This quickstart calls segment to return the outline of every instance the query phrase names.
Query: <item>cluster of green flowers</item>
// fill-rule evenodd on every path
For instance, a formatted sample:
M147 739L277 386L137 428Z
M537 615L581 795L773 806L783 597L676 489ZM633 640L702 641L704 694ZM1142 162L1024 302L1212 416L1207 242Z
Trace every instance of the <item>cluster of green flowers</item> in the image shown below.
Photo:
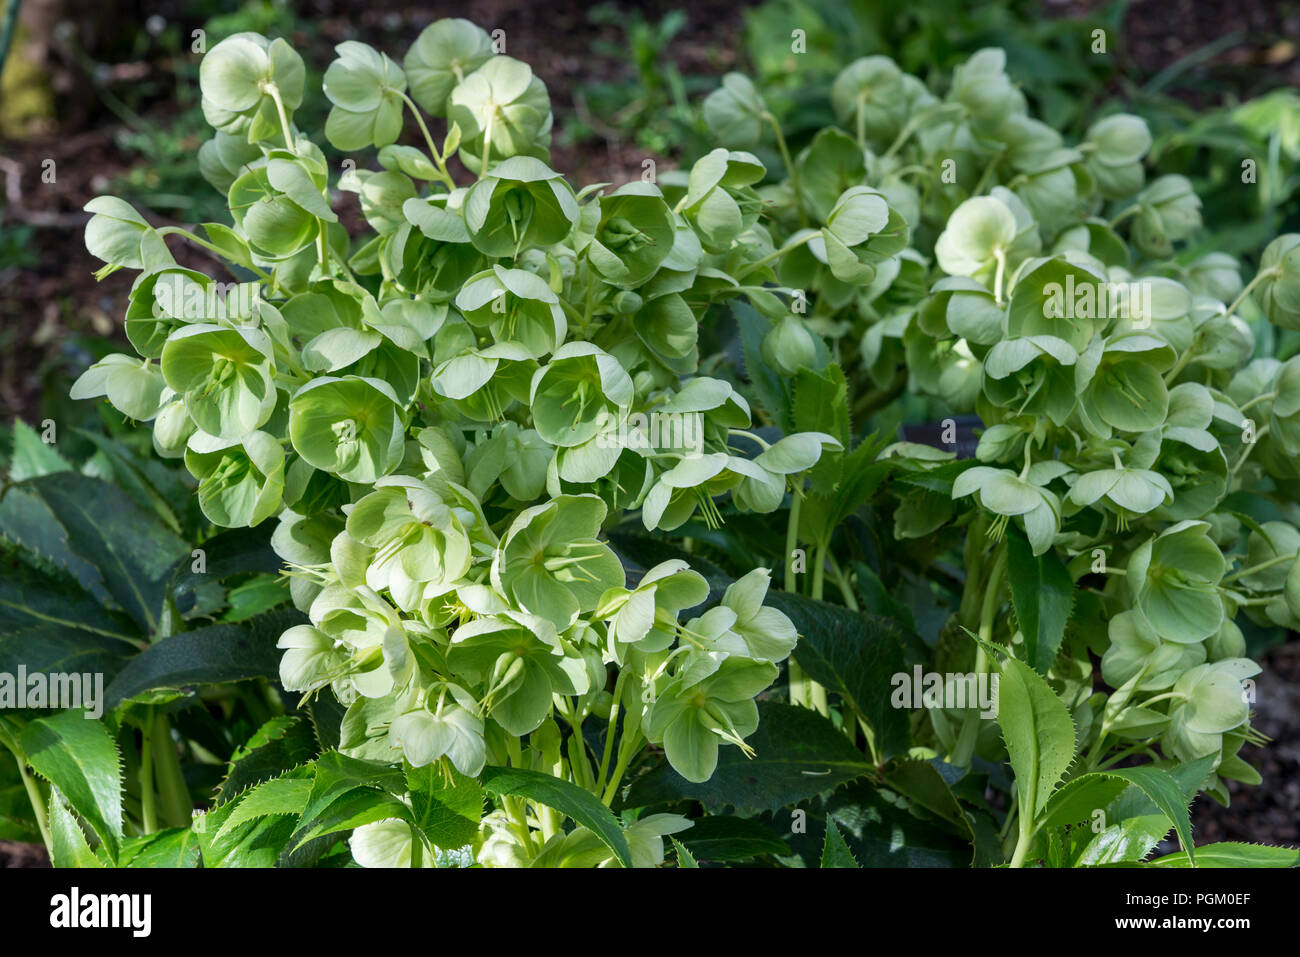
M753 276L806 290L812 309L783 318L769 335L792 369L838 362L850 376L850 395L888 394L891 381L925 398L935 418L975 413L983 424L976 464L952 462L956 453L903 443L888 450L903 468L930 475L895 511L895 536L906 540L961 525L980 542L967 550L966 588L975 594L1005 586L1004 530L1012 522L1036 555L1057 554L1076 579L1102 573L1081 583L1101 597L1077 622L1049 674L1096 761L1111 747L1154 746L1177 762L1216 755L1205 789L1226 802L1224 779L1260 780L1236 752L1252 736L1244 680L1259 672L1234 621L1238 610L1266 625L1300 626L1300 533L1291 521L1255 522L1227 499L1241 489L1284 489L1300 474L1300 361L1258 357L1261 326L1300 327L1300 236L1282 236L1265 249L1257 278L1244 288L1237 260L1225 254L1180 252L1201 226L1200 202L1186 178L1166 174L1147 184L1143 161L1153 140L1143 119L1122 113L1100 118L1074 146L1029 112L999 49L984 49L958 68L942 98L883 55L856 60L839 73L829 93L837 124L820 130L789 163L785 181L758 189L785 254ZM728 147L757 150L766 125L788 157L779 124L750 80L732 73L704 104L704 116ZM864 249L854 239L900 217L910 228L909 244ZM951 760L966 761L956 723L938 712L933 734ZM1109 694L1095 691L1088 651L1100 657ZM1024 655L1024 637L1012 626L1005 641ZM952 502L930 494L950 487ZM1245 566L1228 575L1234 556Z
M752 432L749 404L728 380L703 374L696 333L705 309L750 290L745 279L781 257L758 218L764 167L752 154L715 149L675 183L596 184L577 193L546 163L552 117L547 90L523 62L495 53L486 32L463 20L440 20L420 34L401 65L362 43L342 43L323 80L331 108L324 135L339 150L379 149L377 171L346 161L337 188L356 193L371 237L350 239L331 206L329 168L321 150L294 121L306 83L303 61L285 42L242 33L216 44L201 61L202 109L217 132L199 154L205 178L228 196L232 223L155 229L130 205L108 196L92 200L85 242L106 267L137 269L125 329L140 358L112 355L83 374L72 395L103 396L128 418L152 422L156 451L185 460L207 517L225 527L279 519L272 543L291 569L293 602L311 619L281 636L283 686L312 695L328 687L346 707L341 750L353 756L478 774L487 763L540 769L569 779L610 802L631 759L647 742L663 746L671 765L692 782L710 778L722 743L740 746L757 725L756 695L773 682L797 638L789 618L764 603L770 577L761 567L740 578L706 611L709 582L679 559L653 567L632 587L603 533L636 509L646 530L669 532L693 518L716 525L721 495L739 510L774 512L794 480L840 444L822 433L801 432L770 442ZM853 278L906 242L901 222L876 192L857 187L832 198L824 242ZM238 288L176 263L164 239L176 233L254 278ZM631 440L611 440L612 426L654 415L688 417L699 429L695 448L638 425ZM611 718L603 756L591 751L580 730L588 715ZM515 819L485 855L497 861L503 841L525 854ZM408 110L422 133L423 146L398 145ZM447 167L453 155L478 178L461 187ZM436 146L423 114L447 119L446 139ZM770 309L785 312L773 293L757 291Z

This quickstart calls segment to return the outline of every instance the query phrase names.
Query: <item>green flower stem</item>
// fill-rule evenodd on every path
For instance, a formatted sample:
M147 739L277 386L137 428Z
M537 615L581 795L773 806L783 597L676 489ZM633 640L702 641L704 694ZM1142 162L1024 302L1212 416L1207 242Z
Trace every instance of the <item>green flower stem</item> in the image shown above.
M1246 444L1238 458L1231 468L1231 475L1234 477L1244 464L1247 459L1259 442L1269 431L1269 427L1266 423L1256 434L1255 441Z
M1008 867L1015 868L1022 867L1036 830L1032 822L1024 818L1020 818L1018 826L1019 830L1017 844Z
M999 246L995 251L996 267L994 287L995 301L999 307L1003 305L1002 293L1006 267L1006 251Z
M1135 204L1127 208L1110 220L1108 224L1110 228L1114 229L1120 222L1137 214L1142 208L1140 204Z
M785 574L784 591L798 593L796 574L794 570L794 553L797 549L799 517L802 499L799 488L795 488L792 494L792 500L788 519L785 549ZM788 672L789 698L791 704L807 704L808 699L805 679L801 669L792 656L787 662Z
M823 599L824 581L824 571L826 563L829 541L822 541L818 546L815 556L812 584L812 596L814 600L819 601ZM826 688L815 681L807 681L807 693L810 707L816 710L826 717L830 715Z
M737 279L742 279L760 267L783 256L787 253L805 244L820 234L819 232L812 232L799 239L790 242L748 265L738 273Z
M1223 580L1223 584L1231 583L1249 575L1259 572L1283 563L1293 561L1300 557L1300 552L1280 555L1251 567L1242 569L1227 576Z
M970 195L973 197L982 195L985 188L991 180L996 169L1003 159L1005 155L1005 149L995 154L991 159Z
M152 742L154 757L155 780L163 819L169 826L187 826L193 817L192 804L172 737L169 723L164 715L158 713L154 719Z
M490 153L492 132L496 114L496 110L494 108L489 115L487 124L485 129L484 144L479 175L480 178L487 176Z
M639 728L628 734L625 725L625 732L619 743L618 761L611 778L601 798L602 802L608 807L616 794L620 783L633 757L639 750L644 740L643 736Z
M414 102L404 93L400 93L401 98L409 108L415 119L428 147L433 162L437 167L440 181L446 185L449 191L457 188L454 180L450 175L446 166L445 160L436 146L420 111Z
M613 743L616 735L620 705L626 674L626 668L621 667L616 678L605 742L602 757L596 777L596 785L598 789L604 785L613 753Z
M984 645L991 639L996 612L1000 604L1000 593L1007 560L1005 541L998 545L989 577L984 590L980 614L979 633L980 642L977 646L974 673L978 675L988 671L989 664ZM963 717L963 722L949 762L960 767L969 765L977 739L981 717L977 711L969 711Z
M34 816L43 842L48 852L53 853L53 843L49 828L45 801L35 780L27 771L26 762L26 756L15 750L12 754L17 764L18 771L32 807Z
M860 608L847 575L829 551L827 557L841 593L845 606L856 613Z
M1281 271L1279 267L1272 268L1260 271L1243 289L1225 311L1225 315L1232 315L1254 289L1258 285L1263 281L1278 275Z
M153 774L154 754L152 743L154 724L152 717L152 709L149 709L141 726L141 761L139 775L139 781L141 793L142 821L143 833L147 835L156 832L158 828Z
M1113 766L1123 760L1135 754L1143 752L1151 752L1154 761L1155 755L1151 750L1151 746L1149 742L1140 742L1117 753L1110 758L1098 765L1095 770L1105 770Z
M1275 399L1277 395L1277 391L1270 391L1257 396L1251 399L1239 407L1238 411L1243 412L1255 405L1261 402L1268 401Z
M277 86L274 82L266 83L265 89L275 103L282 130L286 149L297 154L297 147L291 132L288 116Z
M180 235L199 246L222 257L224 262L225 254L220 248L189 231L181 227L173 226L159 227L156 231L160 236L173 235ZM264 281L271 281L272 276L254 265L242 268L247 268Z
M803 204L803 196L798 171L791 157L779 123L774 115L765 111L762 116L771 126L774 132L777 146L787 171L794 196L801 225L807 225L807 217Z
M1192 343L1175 364L1164 376L1164 381L1167 386L1173 383L1177 377L1187 366L1197 352L1200 339L1199 333L1194 338Z

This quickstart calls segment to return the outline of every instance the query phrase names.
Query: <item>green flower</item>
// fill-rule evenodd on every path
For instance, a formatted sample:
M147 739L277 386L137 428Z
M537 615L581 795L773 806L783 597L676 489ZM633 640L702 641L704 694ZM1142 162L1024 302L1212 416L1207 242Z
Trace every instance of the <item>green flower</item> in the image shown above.
M551 621L529 614L507 612L497 616L473 620L453 632L447 654L447 665L453 673L484 689L482 709L510 735L525 735L537 729L551 712L553 695L583 694L588 688L585 664L582 659L566 656Z
M209 324L196 324L180 328L169 337L162 350L161 371L168 386L184 398L186 411L200 429L218 438L237 440L258 428L270 418L276 403L271 339L262 330L250 327L227 328Z
M343 151L353 151L372 146L383 147L393 143L401 134L406 78L401 68L387 56L360 42L346 41L334 47L339 57L331 63L324 74L323 87L326 96L334 105L326 119L325 134L332 145Z
M1137 611L1125 611L1113 616L1108 625L1110 643L1102 658L1102 675L1107 684L1118 689L1137 678L1132 691L1156 691L1171 687L1181 674L1205 661L1206 653L1204 645L1199 642L1187 643L1163 640Z
M549 96L543 83L536 78L528 65L508 56L493 56L454 87L448 100L448 121L458 125L463 138L460 153L461 160L475 173L487 173L481 168L483 155L487 154L489 167L496 161L520 155L532 155L545 148L552 121Z
M494 265L491 270L484 271L471 278L456 297L455 304L471 325L488 328L497 344L510 343L522 346L529 358L538 359L553 352L562 344L567 333L567 324L557 296L541 278L527 271Z
M496 553L491 568L492 585L515 606L548 620L560 631L569 628L581 613L595 609L608 589L624 585L626 575L616 555L597 536L608 511L603 501L593 494L559 495L550 501L521 511L511 524Z
M565 239L578 222L579 208L571 190L561 175L531 156L514 156L496 165L489 175L483 176L468 190L463 205L465 222L474 246L486 255L494 257L517 257L521 249L533 246L548 247Z
M215 524L225 527L252 527L279 511L285 486L285 453L279 442L266 432L252 431L238 441L210 451L189 449L185 452L186 467L199 480L198 491L199 504L205 516Z
M1201 227L1200 202L1188 180L1179 174L1160 176L1137 196L1139 210L1133 226L1133 241L1143 253L1154 258L1169 258L1172 254L1172 243L1186 239Z
M1169 397L1162 373L1171 367L1176 359L1173 350L1165 341L1149 334L1129 333L1096 340L1079 358L1075 372L1081 408L1092 428L1107 436L1111 428L1125 432L1144 432L1160 425L1168 413Z
M729 148L740 149L751 149L757 144L761 134L766 105L751 80L742 74L731 71L723 76L720 87L707 96L702 105L705 124L719 143Z
M548 364L537 370L532 379L529 401L532 407L534 427L547 442L565 448L578 446L596 437L602 424L629 407L633 396L632 380L617 360L589 342L569 342L555 351Z
M1041 555L1051 547L1060 526L1060 502L1055 494L1033 480L1038 477L1045 485L1049 474L1034 474L1034 470L1022 478L1012 471L985 466L976 466L963 471L954 481L952 495L953 500L974 494L982 507L995 515L993 534L998 537L1010 518L1018 517L1023 525L1034 555Z
M457 684L448 682L437 689L436 701L427 696L423 705L394 717L389 729L388 740L392 746L401 750L405 760L415 767L425 767L446 756L461 775L476 777L486 764L486 744L484 738L484 722L478 714L478 705L471 694Z
M1162 747L1181 761L1193 761L1200 757L1222 751L1222 736L1248 723L1249 705L1241 681L1259 673L1260 669L1256 663L1246 658L1235 658L1197 666L1184 673L1175 684L1172 692L1178 704L1169 711L1170 726L1162 740Z
M763 604L771 583L771 572L765 568L756 568L729 585L722 598L721 605L733 611L736 617L730 629L739 639L744 652L732 652L757 661L778 662L785 660L793 650L797 641L797 634L794 624L786 615L777 609Z
M593 616L607 621L607 631L611 644L611 651L621 660L622 654L618 644L633 644L642 652L653 653L665 650L672 645L679 629L677 615L681 610L699 605L708 598L709 586L703 576L691 569L685 561L672 559L649 569L634 589L614 588L603 595Z
M314 243L326 223L337 223L337 216L332 210L324 193L327 180L326 169L321 159L276 150L269 153L266 165L252 168L238 177L230 188L228 199L233 219L248 240L251 249L262 258L273 261L288 259Z
M774 664L729 657L708 677L689 685L680 678L672 680L659 694L651 707L645 728L649 742L663 745L669 764L687 780L698 783L708 780L716 768L719 744L724 742L738 746L748 755L754 754L743 739L758 727L758 710L753 698L775 680L779 671Z
M447 108L447 100L455 86L485 63L494 53L491 40L486 31L467 20L459 18L446 18L433 22L420 33L405 57L403 67L410 85L410 94L417 104L433 116L443 116Z
M1153 140L1145 120L1131 114L1119 113L1104 118L1094 123L1088 130L1079 148L1085 152L1087 170L1103 196L1109 199L1120 199L1130 196L1141 188L1144 177L1142 161L1150 149Z
M1075 367L1079 356L1068 342L1049 334L1005 339L996 343L985 358L983 390L990 401L1016 415L1029 413L1046 415L1059 426L1065 423L1076 403Z
M110 404L122 414L138 421L147 421L157 416L164 406L164 393L171 394L158 367L147 360L142 360L121 354L111 354L88 368L74 383L70 391L70 397L75 400L106 396Z
M396 468L404 452L404 427L398 400L386 381L355 376L336 377L320 376L298 389L289 402L289 436L295 450L313 466L351 482L372 482Z
M844 192L828 215L826 225L821 231L821 242L810 244L810 250L816 257L821 252L833 276L842 282L858 284L871 282L879 265L896 255L907 245L908 233L907 224L897 212L890 208L883 194L864 186L854 186Z
M606 282L628 288L640 286L651 278L673 251L676 229L674 217L657 185L635 181L585 205L576 241L576 250L585 256L595 270Z
M766 171L762 163L752 154L717 148L698 160L691 169L686 194L677 207L694 228L707 249L719 251L727 249L733 240L756 222L762 204L751 185L762 179Z
M199 77L203 112L210 125L227 134L244 136L250 144L282 133L277 103L290 115L302 104L306 76L304 64L298 53L282 38L271 41L256 33L240 32L224 39L207 52L200 64Z
M886 142L895 136L906 118L907 101L904 95L903 74L895 62L888 57L876 55L857 59L845 66L836 77L830 89L830 102L838 123L846 129L853 131L875 143Z
M376 488L353 505L348 513L346 528L351 537L376 550L366 571L366 583L377 591L390 590L400 607L410 607L417 603L423 585L430 584L442 592L464 577L472 562L472 546L465 522L474 528L478 518L454 502L449 502L422 481L405 476L389 476L375 481Z
M1140 546L1128 560L1126 578L1137 610L1162 639L1178 643L1200 642L1216 633L1224 620L1224 610L1218 587L1225 570L1225 560L1221 550L1208 536L1210 526L1207 522L1185 521L1172 526Z
M1268 244L1261 257L1257 301L1270 322L1287 329L1300 329L1300 234L1290 233L1278 237Z
M1025 113L1025 99L1005 72L1006 56L1002 49L986 48L977 52L954 70L949 99L963 105L976 128L999 123L1009 116Z

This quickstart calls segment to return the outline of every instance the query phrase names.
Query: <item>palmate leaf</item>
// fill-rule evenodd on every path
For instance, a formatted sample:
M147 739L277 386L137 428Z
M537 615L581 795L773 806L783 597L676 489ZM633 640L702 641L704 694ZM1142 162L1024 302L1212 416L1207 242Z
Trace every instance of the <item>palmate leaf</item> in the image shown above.
M890 705L891 676L904 671L901 629L889 619L857 613L837 605L805 598L796 594L772 591L767 598L768 603L786 614L794 622L800 637L793 656L809 677L841 696L845 703L872 726L880 759L885 760L905 750L909 744L907 713Z
M219 838L227 837L232 830L247 822L267 816L288 815L298 818L305 809L313 783L310 768L297 768L280 777L270 779L250 789L239 797L236 805L222 824L218 833Z
M49 827L51 838L50 856L52 866L58 868L101 868L103 864L92 851L80 826L57 787L51 787L48 812Z
M406 767L406 781L410 791L413 823L422 830L435 847L445 850L454 850L470 843L478 833L484 804L483 788L478 781L450 769L450 784L444 776L443 767L436 763L419 768Z
M665 764L634 780L624 804L629 807L647 806L664 802L699 800L709 808L731 806L740 811L772 811L827 792L871 769L870 761L826 718L814 711L774 701L759 701L760 727L746 739L756 755L750 760L736 746L721 747L717 767L711 779L698 785L687 781Z
M315 761L315 775L308 800L293 830L292 847L300 848L313 838L387 818L411 819L410 809L396 798L407 791L405 776L401 770L388 765L352 758L335 751L329 751Z
M122 806L122 781L118 753L112 737L101 722L86 719L80 712L65 711L30 722L21 732L20 743L33 770L61 791L73 809L84 818L100 839L112 858L116 857L123 835Z
M761 821L731 815L710 815L695 820L689 829L681 833L679 839L694 859L719 862L746 860L763 855L786 855L790 853L789 845Z
M162 640L134 658L117 675L105 692L106 708L115 707L123 701L143 694L184 689L193 686L251 679L259 677L274 678L279 674L280 653L275 644L284 630L305 620L302 614L291 607L268 611L240 623L221 623L181 633Z
M531 770L488 766L481 775L482 786L489 792L499 797L520 796L560 811L593 832L612 850L623 866L629 868L633 866L631 854L619 823L607 807L592 794L565 780Z
M69 574L29 566L12 549L0 549L0 672L16 674L21 664L30 673L100 673L110 681L137 651L141 637L134 623L118 612L109 612Z
M0 532L58 564L66 566L95 597L110 596L145 634L154 634L167 586L178 564L189 555L190 548L155 515L140 509L128 495L109 483L73 472L61 472L36 478L10 489L0 501ZM48 510L48 516L26 511L34 500ZM18 503L7 502L17 489L21 491ZM35 520L25 523L20 516L30 516Z
M213 802L219 806L227 803L249 788L308 762L317 754L317 745L311 726L300 718L289 716L278 716L263 724L253 736L235 752L229 764L226 776L219 787Z

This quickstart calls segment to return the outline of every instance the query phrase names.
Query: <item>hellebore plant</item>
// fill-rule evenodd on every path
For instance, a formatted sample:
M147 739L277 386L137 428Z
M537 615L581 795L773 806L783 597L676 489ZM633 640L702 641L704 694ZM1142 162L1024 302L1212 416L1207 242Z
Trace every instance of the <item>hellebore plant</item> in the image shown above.
M308 78L286 42L240 33L212 46L199 69L203 108L216 133L199 153L204 176L229 199L231 222L158 229L120 199L92 199L86 245L106 266L138 270L125 321L137 357L108 356L73 387L152 427L154 448L193 473L203 514L222 527L269 522L298 616L277 628L281 686L313 720L313 747L255 775L233 760L219 800L168 839L196 840L204 863L311 863L346 846L362 866L659 866L670 836L677 866L694 866L692 831L717 859L846 866L910 863L1081 866L1143 861L1172 830L1182 847L1154 863L1295 864L1294 850L1192 843L1188 804L1260 777L1238 752L1262 739L1251 727L1251 639L1300 624L1300 539L1294 495L1300 439L1300 358L1272 359L1268 324L1300 329L1300 237L1278 237L1248 285L1233 258L1199 247L1201 203L1184 177L1146 177L1151 134L1135 115L1104 115L1074 145L1030 113L998 49L979 50L938 94L881 55L849 63L825 92L835 124L795 141L754 83L731 73L701 107L716 148L655 180L574 188L548 163L553 117L545 84L466 20L439 20L420 34L400 62L357 42L342 43L324 76L326 141L357 158L336 173L299 112ZM214 255L258 294L220 298L216 278L177 265L166 242L174 235ZM349 236L335 211L339 193L355 193L367 234ZM99 838L92 859L114 862L116 831L77 807ZM937 441L893 441L899 425L938 422ZM899 682L931 686L910 713L892 702ZM254 755L286 734L274 718L248 747ZM970 455L957 458L960 424L974 421Z
M154 422L159 453L182 458L199 483L199 504L213 524L240 527L279 517L273 542L290 570L294 603L308 618L280 636L282 687L310 698L329 694L344 707L336 759L366 762L379 782L392 767L425 785L396 788L356 823L351 851L365 865L424 863L468 847L480 862L629 863L626 848L654 837L638 862L662 862L662 838L690 822L607 816L632 761L652 742L687 781L707 781L723 744L746 753L759 720L754 698L774 682L797 637L789 617L765 603L767 571L754 570L708 611L709 581L676 559L631 578L606 535L630 521L674 529L695 511L720 522L718 498L742 483L758 484L732 501L742 510L772 513L782 506L790 474L811 469L835 439L810 435L794 454L777 442L758 455L737 440L752 423L748 404L728 383L702 373L698 344L701 316L732 296L765 252L747 247L729 266L723 259L762 207L753 186L767 171L753 155L717 150L697 166L684 193L669 198L653 181L575 191L549 164L550 96L525 63L494 53L485 32L463 20L440 20L419 35L401 64L361 43L344 42L324 75L326 141L342 152L378 151L379 172L356 166L336 177L300 115L305 65L285 42L242 33L218 42L201 62L204 113L218 132L200 153L205 177L229 198L232 222L181 235L260 284L249 313L198 317L148 306L165 279L208 290L217 280L176 264L161 232L114 198L93 200L86 244L113 269L139 269L131 307L140 359L113 356L93 366L72 389L75 397L105 396L126 417ZM848 189L836 205L832 258L856 277L885 254L868 248L875 233L900 227L879 194ZM447 793L498 793L496 810L452 841L422 826L412 808L427 798L430 767ZM632 448L609 437L619 420L654 413L698 418L700 447L674 447L669 436ZM348 237L333 208L333 189L357 192L370 236ZM490 773L532 775L520 791L492 790ZM441 145L433 139L425 113L448 121ZM476 177L460 184L447 165L456 156ZM422 141L398 144L409 112ZM291 786L270 781L252 795Z

